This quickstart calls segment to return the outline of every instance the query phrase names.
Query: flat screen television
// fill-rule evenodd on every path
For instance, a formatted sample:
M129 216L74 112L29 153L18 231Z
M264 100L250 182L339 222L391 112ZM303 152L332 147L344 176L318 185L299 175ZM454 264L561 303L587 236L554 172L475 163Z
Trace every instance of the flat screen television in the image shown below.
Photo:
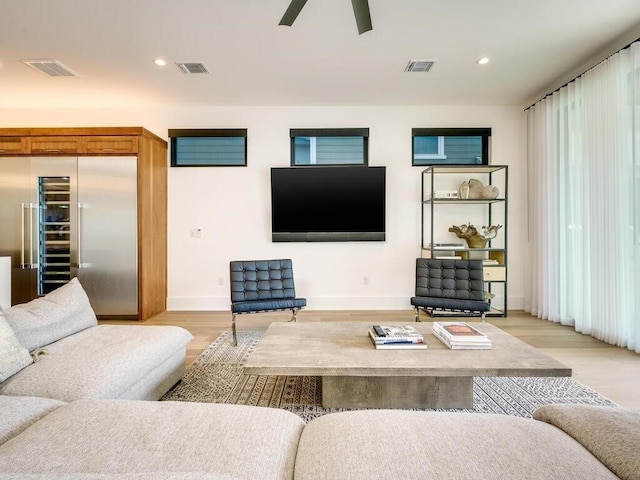
M271 168L272 242L331 242L354 241L385 241L385 167L347 166L320 166L316 167Z

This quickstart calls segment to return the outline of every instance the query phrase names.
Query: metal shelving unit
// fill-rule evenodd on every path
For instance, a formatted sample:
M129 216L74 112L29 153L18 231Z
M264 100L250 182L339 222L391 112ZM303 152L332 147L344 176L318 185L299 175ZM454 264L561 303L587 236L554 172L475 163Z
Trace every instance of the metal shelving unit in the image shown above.
M484 280L487 286L487 297L493 306L488 316L507 316L507 243L508 166L470 165L434 165L423 170L421 181L421 242L422 256L428 258L456 257L464 259L480 259L484 261ZM470 223L481 226L497 224L503 225L496 237L487 242L486 248L469 248L464 239L451 239L452 233L442 224L446 221L450 221L449 226ZM486 185L492 185L499 188L499 196L494 199L477 199L443 198L438 196L436 188L444 184L445 192L456 192L461 182L472 178L478 179Z

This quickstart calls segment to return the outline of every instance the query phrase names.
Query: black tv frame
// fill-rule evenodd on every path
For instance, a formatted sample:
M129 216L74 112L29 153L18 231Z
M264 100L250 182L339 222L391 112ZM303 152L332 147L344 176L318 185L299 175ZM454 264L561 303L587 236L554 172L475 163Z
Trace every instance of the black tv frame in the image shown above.
M271 206L272 242L353 242L386 241L386 167L380 166L373 167L367 166L341 165L342 166L290 167L282 168L274 166L271 170ZM357 230L351 231L302 231L284 232L274 231L275 223L273 208L274 208L273 174L274 170L304 170L306 175L313 175L313 172L322 170L326 174L328 168L335 172L346 169L382 169L383 173L383 181L382 200L383 206L381 214L382 227L382 231L361 231Z

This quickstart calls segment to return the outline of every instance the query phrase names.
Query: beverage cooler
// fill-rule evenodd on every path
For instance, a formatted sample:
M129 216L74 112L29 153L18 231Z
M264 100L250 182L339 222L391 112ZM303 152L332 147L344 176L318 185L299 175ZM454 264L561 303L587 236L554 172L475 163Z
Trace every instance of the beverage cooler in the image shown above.
M96 313L101 316L136 316L138 311L137 236L137 178L135 157L1 157L0 163L0 255L10 255L12 267L12 304L22 303L46 294L65 284L73 277L78 277Z

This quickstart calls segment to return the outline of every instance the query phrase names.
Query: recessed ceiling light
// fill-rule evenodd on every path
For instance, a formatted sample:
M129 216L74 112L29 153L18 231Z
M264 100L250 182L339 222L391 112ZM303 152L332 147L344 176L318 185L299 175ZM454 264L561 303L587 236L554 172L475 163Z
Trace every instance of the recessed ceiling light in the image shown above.
M166 62L164 59L160 58L156 58L154 61L154 63L155 65L163 67L166 66Z
M478 59L476 63L480 65L484 65L488 63L489 63L490 59L489 57L483 57L479 59Z

